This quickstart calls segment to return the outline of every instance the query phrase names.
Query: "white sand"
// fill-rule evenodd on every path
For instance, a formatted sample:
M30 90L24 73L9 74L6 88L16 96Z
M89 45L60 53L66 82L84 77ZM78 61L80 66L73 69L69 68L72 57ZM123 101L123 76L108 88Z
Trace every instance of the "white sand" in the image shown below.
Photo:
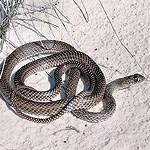
M73 1L67 0L60 0L56 7L70 20L71 24L65 23L68 33L66 31L60 21L59 21L51 16L47 17L41 13L35 14L35 16L45 21L49 21L59 26L59 28L52 28L52 30L46 25L39 22L35 22L35 28L39 30L44 35L49 39L56 39L64 41L70 44L89 55L101 68L105 75L107 82L111 81L117 78L136 73L140 73L148 77L150 70L150 16L150 4L149 0L143 0L139 1L133 0L128 1L124 0L103 0L102 3L116 31L117 35L114 32L98 0L83 0L84 3L89 16L89 21L87 24L81 13ZM149 81L144 82L134 86L129 89L117 92L114 95L117 104L117 108L115 113L109 120L95 124L91 124L75 118L71 114L67 114L55 121L49 124L37 124L20 118L7 108L5 102L1 100L0 103L0 150L53 150L134 150L150 150L150 86ZM44 39L27 29L16 24L17 20L14 20L14 24L16 31L20 38L20 42L12 26L7 36L7 38L17 46L32 41ZM42 88L43 84L46 85L40 76L34 83L34 79L38 77L33 76L30 81L39 86L36 88ZM0 56L4 58L12 51L7 44L4 48ZM134 57L134 59L121 44L117 37L118 36ZM48 2L43 4L42 2L33 5L38 6L50 7ZM83 10L81 0L76 1ZM50 8L49 13L56 14ZM27 1L31 3L30 0ZM64 19L61 15L60 17Z

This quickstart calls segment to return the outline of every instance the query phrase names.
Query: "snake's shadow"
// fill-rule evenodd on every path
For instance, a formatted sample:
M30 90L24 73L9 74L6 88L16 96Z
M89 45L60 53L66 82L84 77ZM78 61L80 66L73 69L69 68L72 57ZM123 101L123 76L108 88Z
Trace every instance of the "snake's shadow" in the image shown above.
M55 70L54 68L53 71L52 69L48 75L48 81L50 84L50 89L54 88L55 84L54 74ZM63 85L60 92L60 97L62 100L65 96L65 89L67 80L67 76L65 74L65 79L62 79L62 85Z
M65 91L68 81L68 77L69 79L68 73L65 73L62 78L62 87L60 93L60 98L63 99L65 98ZM80 77L83 87L83 91L86 91L89 87L90 83L89 85L89 80L87 76L85 74L81 73ZM52 69L48 75L48 81L50 84L51 89L50 87L51 90L55 85L54 74L55 69L53 69L53 71ZM80 88L80 89L82 88L78 87L76 88ZM79 85L80 87L80 84Z
M63 83L60 94L60 98L63 99L65 98L65 91L68 81L69 76L67 75L69 74L65 73L63 78L62 79L62 83ZM90 82L89 84L89 79L88 78L85 74L81 73L80 76L81 81L83 85L83 91L85 91L89 88ZM48 75L48 80L50 84L51 88L51 89L55 86L54 73L55 69L53 69Z

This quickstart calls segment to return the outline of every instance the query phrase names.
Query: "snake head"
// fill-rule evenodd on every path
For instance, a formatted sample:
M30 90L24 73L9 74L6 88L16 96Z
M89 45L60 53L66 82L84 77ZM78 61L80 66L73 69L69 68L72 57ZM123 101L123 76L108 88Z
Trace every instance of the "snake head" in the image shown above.
M139 83L145 80L145 77L139 74L136 74L128 76L128 81L130 84L130 85L134 84Z

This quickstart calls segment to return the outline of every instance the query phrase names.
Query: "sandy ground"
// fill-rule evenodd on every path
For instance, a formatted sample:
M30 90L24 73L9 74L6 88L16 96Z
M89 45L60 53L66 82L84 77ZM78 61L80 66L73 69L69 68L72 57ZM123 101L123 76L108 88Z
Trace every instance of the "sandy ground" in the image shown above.
M53 17L56 13L52 10L48 1L43 2L41 1L37 4L33 1L29 0L24 2L32 5L30 6L41 8L49 8L48 11L50 13L47 17L42 13L33 13L32 15L46 21L53 23L58 27L54 28L54 26L45 24L39 21L32 22L32 24L39 32L35 33L28 28L21 26L22 22L18 22L17 17L31 19L31 15L26 9L19 9L20 13L29 13L30 15L17 15L7 35L7 43L4 47L3 51L0 55L1 58L5 58L12 50L12 46L8 42L12 42L17 47L25 43L37 40L46 39L55 39L64 41L72 45L79 50L84 52L94 59L96 63L100 66L106 78L107 82L109 82L120 77L136 73L140 73L146 77L149 80L150 64L150 4L149 0L132 0L128 1L124 0L103 0L101 1L110 19L111 23L109 21L100 4L99 0L80 0L76 1L83 11L85 18L77 6L73 1L67 0L54 1L56 7L64 14L66 18L58 13L64 24L67 30L66 31L61 21ZM4 101L0 100L0 150L83 150L150 150L150 86L149 81L145 81L128 89L113 93L117 103L117 108L115 113L109 120L95 124L88 123L81 120L77 119L70 114L66 114L59 119L49 124L37 124L18 117L12 111L8 109ZM39 73L39 76L33 76L28 81L39 89L46 86L45 80L46 76L42 78ZM82 1L84 3L88 16L83 8ZM116 32L112 29L111 22L113 26ZM121 42L125 45L127 49L121 44ZM100 110L100 104L97 109Z

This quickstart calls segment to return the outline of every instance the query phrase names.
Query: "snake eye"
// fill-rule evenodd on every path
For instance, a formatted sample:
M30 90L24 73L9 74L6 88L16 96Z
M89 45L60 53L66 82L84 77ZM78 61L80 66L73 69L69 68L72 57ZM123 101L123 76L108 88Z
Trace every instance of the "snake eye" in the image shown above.
M133 76L134 82L138 82L139 80L138 76Z

